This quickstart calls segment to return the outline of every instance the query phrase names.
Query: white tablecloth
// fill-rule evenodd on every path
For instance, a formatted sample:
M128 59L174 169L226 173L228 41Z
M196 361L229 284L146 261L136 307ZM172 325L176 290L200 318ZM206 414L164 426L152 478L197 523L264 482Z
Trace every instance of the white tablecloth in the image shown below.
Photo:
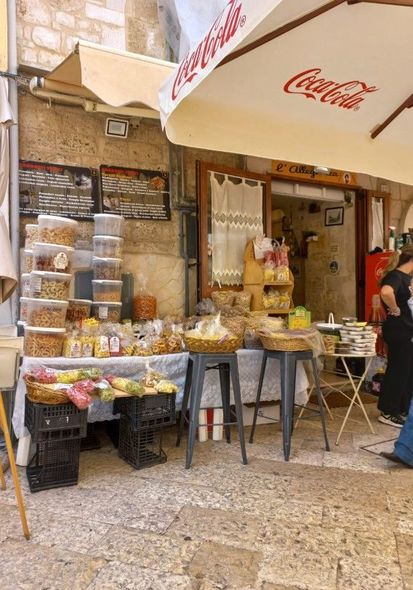
M13 421L14 430L18 439L27 436L28 432L24 425L25 386L22 376L30 368L44 366L62 370L83 367L97 367L102 369L106 375L112 374L133 379L140 379L145 373L147 363L152 368L164 374L181 388L177 398L177 405L180 406L187 365L188 353L145 357L113 357L109 359L85 358L80 359L58 358L44 358L24 357L17 388ZM239 368L242 402L250 403L255 401L256 394L262 358L262 350L241 350L237 351ZM279 362L275 359L268 359L261 399L265 401L276 400L280 398ZM221 401L218 371L208 371L205 376L204 387L202 401L202 407L220 407ZM101 402L97 399L89 409L88 421L93 422L113 419L112 408L113 404ZM302 363L298 363L297 368L296 391L296 402L300 404L307 401L308 380Z

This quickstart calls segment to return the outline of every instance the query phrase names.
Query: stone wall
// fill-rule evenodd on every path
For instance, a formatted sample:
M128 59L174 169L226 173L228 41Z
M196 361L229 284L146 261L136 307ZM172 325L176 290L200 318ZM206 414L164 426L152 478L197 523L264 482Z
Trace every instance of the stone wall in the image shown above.
M121 50L127 50L158 58L168 58L169 52L163 38L157 16L157 0L18 0L17 3L19 64L47 70L52 69L70 53L79 39L100 44Z

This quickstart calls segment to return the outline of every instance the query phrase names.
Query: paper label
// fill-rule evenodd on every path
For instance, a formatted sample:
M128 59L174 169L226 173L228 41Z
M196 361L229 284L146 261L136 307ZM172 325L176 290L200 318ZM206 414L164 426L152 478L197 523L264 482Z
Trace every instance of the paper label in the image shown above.
M101 352L109 352L109 339L105 336L100 336L99 338L100 348Z
M60 270L64 270L67 268L68 264L68 258L66 254L67 253L61 252L55 256L54 261L53 260L55 269Z
M107 319L108 315L108 307L106 306L99 306L99 310L98 313L99 319Z
M120 339L116 336L112 336L110 339L109 343L109 347L110 353L119 353L120 351Z
M42 280L40 277L36 277L31 279L31 285L33 292L38 293L40 293L42 290Z
M91 343L83 343L82 350L82 356L85 357L92 357L93 355L93 344Z

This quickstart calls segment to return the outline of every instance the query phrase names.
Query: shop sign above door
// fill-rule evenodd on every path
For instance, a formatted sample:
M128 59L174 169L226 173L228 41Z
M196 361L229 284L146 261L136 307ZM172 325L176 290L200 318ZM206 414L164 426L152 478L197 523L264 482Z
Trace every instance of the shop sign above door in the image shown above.
M271 172L278 177L287 179L296 180L316 182L319 184L330 184L348 186L350 187L358 185L356 173L334 169L330 169L325 172L318 167L299 163L280 160L272 160Z
M171 220L169 188L169 173L160 171L127 168L116 166L101 165L100 169L101 183L102 211L122 214L125 218L149 220Z

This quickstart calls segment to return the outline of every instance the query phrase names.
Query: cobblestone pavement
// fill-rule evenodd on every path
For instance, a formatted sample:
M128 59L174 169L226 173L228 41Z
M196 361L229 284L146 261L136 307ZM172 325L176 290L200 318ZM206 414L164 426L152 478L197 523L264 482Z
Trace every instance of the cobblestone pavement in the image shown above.
M28 489L24 468L20 470L32 540L28 543L22 536L9 473L7 490L0 493L0 577L2 590L136 590L357 590L413 590L413 471L393 464L359 447L366 445L375 453L393 448L391 442L382 442L397 436L398 430L377 423L375 404L368 404L377 435L370 435L360 413L354 412L338 447L333 443L346 408L333 409L335 421L327 421L333 450L325 453L318 420L301 421L294 433L290 463L282 461L281 434L277 424L258 426L255 444L247 446L249 465L241 465L236 429L231 444L210 441L196 444L192 469L184 469L185 446L174 448L174 430L167 432L168 463L136 471L120 459L108 440L100 450L81 453L79 485L31 494Z

